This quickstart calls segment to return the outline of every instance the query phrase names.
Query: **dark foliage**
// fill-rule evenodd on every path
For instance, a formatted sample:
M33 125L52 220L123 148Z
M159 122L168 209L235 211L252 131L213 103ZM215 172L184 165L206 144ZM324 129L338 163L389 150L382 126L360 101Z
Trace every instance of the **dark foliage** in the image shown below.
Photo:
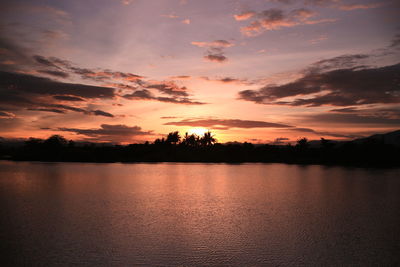
M22 147L3 146L0 141L0 158L5 159L19 160L93 162L220 162L233 163L256 162L311 164L342 165L387 167L394 166L400 166L400 147L386 144L378 140L367 139L362 142L346 142L338 144L322 138L319 146L311 146L309 141L305 138L299 139L296 145L254 145L250 143L219 144L210 132L202 136L185 134L182 138L178 132L171 132L166 138L158 139L151 143L123 145L104 145L92 143L79 145L72 141L68 141L61 136L57 135L52 136L46 140L29 138Z

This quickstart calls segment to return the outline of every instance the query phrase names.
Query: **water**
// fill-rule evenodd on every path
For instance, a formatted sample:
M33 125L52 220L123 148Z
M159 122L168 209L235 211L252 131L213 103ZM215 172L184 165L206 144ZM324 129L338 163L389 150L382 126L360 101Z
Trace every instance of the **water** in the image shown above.
M335 167L289 165L281 164L249 164L237 165L215 164L105 164L4 162L0 163L0 266L249 266L344 266L400 265L400 169L381 170Z

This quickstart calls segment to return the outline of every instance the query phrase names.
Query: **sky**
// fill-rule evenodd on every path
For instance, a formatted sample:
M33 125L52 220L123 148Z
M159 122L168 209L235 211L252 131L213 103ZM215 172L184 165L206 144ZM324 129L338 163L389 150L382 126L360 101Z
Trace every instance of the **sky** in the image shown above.
M2 0L0 4L0 136L4 138L46 138L57 133L69 139L102 142L129 143L152 141L174 131L202 134L209 129L221 143L232 141L281 144L295 141L300 138L346 140L400 129L400 16L400 2L396 0L60 0Z

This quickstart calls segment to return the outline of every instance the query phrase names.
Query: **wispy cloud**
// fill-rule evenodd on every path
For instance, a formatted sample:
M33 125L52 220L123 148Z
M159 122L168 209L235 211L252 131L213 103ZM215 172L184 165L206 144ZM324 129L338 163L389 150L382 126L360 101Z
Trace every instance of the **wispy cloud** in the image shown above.
M59 128L56 130L67 132L71 132L91 138L98 141L121 142L131 141L138 137L143 136L150 136L154 134L152 131L143 131L141 127L137 126L130 126L122 124L110 125L112 124L103 124L98 128L91 128L87 129L79 128Z
M272 8L260 12L254 15L256 19L251 22L248 26L241 27L241 31L243 35L250 36L255 36L260 34L266 31L272 30L276 30L287 27L293 27L299 25L309 25L336 21L336 19L310 19L318 14L317 13L308 9L304 8L295 9L289 12L285 12L284 10L280 9Z
M287 128L294 127L284 124L261 121L245 120L235 119L186 119L184 120L164 123L164 125L185 126L210 128L214 129L227 130L231 128L248 128L246 129L255 128Z

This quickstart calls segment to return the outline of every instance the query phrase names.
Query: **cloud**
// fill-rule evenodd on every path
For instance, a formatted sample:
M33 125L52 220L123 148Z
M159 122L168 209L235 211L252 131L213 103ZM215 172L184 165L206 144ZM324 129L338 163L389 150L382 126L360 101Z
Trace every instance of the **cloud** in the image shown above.
M368 115L363 114L347 113L317 113L319 114L314 114L303 117L304 121L322 122L325 124L347 124L351 125L360 124L374 125L374 126L378 125L399 127L400 125L400 117L395 118L385 117L378 115L380 114L372 115L374 114Z
M287 27L291 27L299 25L309 25L337 21L334 19L328 19L312 20L311 18L317 15L316 12L303 8L295 9L289 12L286 12L281 9L271 8L258 13L253 17L256 17L256 20L254 20L247 26L242 27L241 30L242 34L249 36L255 36L269 30L276 30Z
M227 61L227 57L222 54L209 54L205 56L204 55L204 59L212 62L216 62L221 63Z
M99 82L110 80L120 80L126 82L139 82L145 77L135 74L109 70L105 69L93 69L76 67L70 62L66 60L61 59L54 57L45 57L38 55L33 56L33 58L39 64L47 67L54 68L60 71L73 73L81 76L81 78L93 80Z
M53 76L61 78L68 78L69 76L69 74L65 72L53 70L38 70L39 73L47 74Z
M226 61L229 59L223 54L225 54L224 49L227 48L234 46L234 44L228 41L224 40L216 40L212 42L192 42L191 44L199 47L203 47L208 48L206 52L206 54L203 58L208 61L221 63Z
M66 105L59 101L81 102L85 103L90 99L113 99L116 95L113 88L59 82L46 78L38 77L30 75L0 71L0 110L25 110L48 112L63 114L69 111L78 112L88 115L104 116L109 117L114 117L110 113L99 110L89 110L83 107L72 105Z
M187 89L186 87L179 87L178 85L171 81L169 83L168 81L166 82L157 83L145 85L146 88L151 89L155 89L159 91L164 94L175 96L188 96Z
M372 104L381 104L400 103L400 89L397 82L400 69L400 64L376 68L352 69L338 69L326 72L310 72L306 74L301 78L289 83L282 85L268 85L257 90L245 90L239 92L239 98L261 104L270 104L314 107L326 105L337 106L348 106Z
M129 126L121 124L113 125L107 124L103 124L98 128L93 129L71 128L58 128L59 131L72 132L77 134L86 136L97 140L108 141L115 141L119 142L130 141L134 138L140 136L146 136L153 135L153 131L144 131L138 126Z
M58 100L67 101L84 101L86 100L80 97L73 96L63 95L57 95L52 97Z
M184 120L164 123L164 125L185 126L198 127L202 127L218 129L225 130L232 128L287 128L294 127L287 125L278 123L274 123L261 121L243 120L237 119L186 119Z
M359 3L361 4L354 3L346 4L346 0L303 0L304 5L323 7L327 7L336 8L345 11L350 11L360 9L366 9L377 8L383 6L384 3ZM293 4L301 1L296 0L296 1L293 0L270 0L271 2L275 2L283 4Z
M340 4L339 9L347 11L350 11L360 9L368 9L381 7L384 4L380 3L371 3L367 4L355 4L341 5Z
M160 82L156 81L148 81L144 80L144 77L136 74L107 70L82 68L74 66L71 62L61 59L53 57L48 57L48 58L37 55L33 57L38 64L45 66L54 68L61 71L69 71L80 76L84 79L90 79L97 82L107 82L107 86L114 87L124 90L121 96L127 99L156 100L156 101L180 104L196 105L203 104L202 102L194 101L189 98L188 89L184 86L179 86L173 81L164 81ZM162 94L170 96L172 97L155 96L149 89L157 91ZM222 40L218 40L214 43L221 45L227 46L226 41ZM126 93L126 90L135 91L132 93ZM185 78L191 76L180 76L180 78ZM112 88L104 87L110 90L115 90ZM121 81L126 83L115 82L113 81ZM135 86L129 85L133 83ZM73 95L72 93L67 95Z
M173 76L169 77L170 79L175 80L180 80L191 79L192 77L188 75L179 75L177 76Z
M114 88L95 86L80 84L66 83L55 81L50 79L31 75L8 72L0 71L0 90L5 91L12 91L18 94L22 92L33 94L46 95L69 95L86 98L113 98L115 95Z
M369 108L365 108L350 107L346 108L343 108L333 109L329 111L333 113L348 114L357 114L358 116L369 117L379 118L392 119L400 119L400 108L398 107L391 107Z
M218 82L225 84L230 84L247 85L251 85L255 83L256 82L245 79L234 78L230 77L218 78L211 78L203 76L201 78L207 81Z
M234 16L235 20L240 21L244 21L249 19L255 15L256 15L256 13L251 11L249 12L244 12L239 14L235 14Z
M365 60L370 58L371 56L372 55L364 54L350 54L348 55L343 55L328 59L321 60L314 63L307 67L304 72L308 73L312 73L319 72L317 73L338 69L348 69L363 66L362 63L363 64Z
M202 102L194 101L186 97L161 97L153 95L149 90L145 89L141 90L138 90L130 94L123 95L124 98L132 100L153 100L162 102L178 104L194 105L198 105L207 104Z
M91 111L90 113L97 116L113 117L115 116L107 112L100 110L93 110L95 111Z
M181 21L184 25L185 24L189 25L191 22L191 20L189 19L185 19Z
M226 48L234 46L234 44L226 40L214 40L216 41L208 42L191 42L191 44L200 47L213 47Z

